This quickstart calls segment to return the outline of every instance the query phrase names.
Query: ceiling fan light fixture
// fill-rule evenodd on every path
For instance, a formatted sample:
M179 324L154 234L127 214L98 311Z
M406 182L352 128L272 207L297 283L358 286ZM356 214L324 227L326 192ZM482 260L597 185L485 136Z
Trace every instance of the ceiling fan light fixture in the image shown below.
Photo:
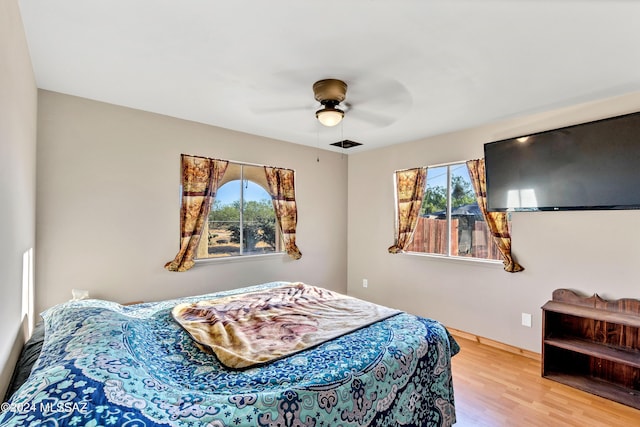
M340 123L344 116L344 111L338 108L328 105L321 109L316 112L316 117L321 124L325 126L330 127L335 126Z

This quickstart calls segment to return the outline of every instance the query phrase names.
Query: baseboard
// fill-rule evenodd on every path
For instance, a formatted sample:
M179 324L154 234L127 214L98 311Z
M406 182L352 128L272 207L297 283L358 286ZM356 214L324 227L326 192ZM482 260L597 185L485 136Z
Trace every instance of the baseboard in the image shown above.
M463 331L453 328L446 327L447 329L453 336L474 341L495 348L526 357L537 361L541 361L541 354L506 344L493 340Z

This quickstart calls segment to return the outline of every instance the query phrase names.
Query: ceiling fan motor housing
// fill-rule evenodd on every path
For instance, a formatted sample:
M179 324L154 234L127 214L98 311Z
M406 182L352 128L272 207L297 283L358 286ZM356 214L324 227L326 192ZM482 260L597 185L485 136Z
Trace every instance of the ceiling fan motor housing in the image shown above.
M335 79L324 79L314 83L313 88L315 99L323 105L335 106L344 100L346 96L347 84L341 80Z

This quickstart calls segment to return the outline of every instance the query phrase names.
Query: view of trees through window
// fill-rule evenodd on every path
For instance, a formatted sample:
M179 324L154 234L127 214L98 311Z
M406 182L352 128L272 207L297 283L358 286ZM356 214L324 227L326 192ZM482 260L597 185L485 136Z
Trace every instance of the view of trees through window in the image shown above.
M421 214L428 215L446 213L447 207L448 195L446 181L448 167L444 166L427 170L427 186L423 202ZM451 205L454 210L462 206L477 204L474 191L466 169L466 165L462 164L452 169L451 184ZM466 176L460 174L460 169L464 167Z
M281 252L281 240L279 230L277 226L274 208L269 194L262 185L248 179L233 179L224 183L218 190L205 227L198 252L198 258L213 258L246 255L254 255ZM265 180L263 171L261 167L242 165L230 164L225 175L230 174L232 178L237 176L242 178L247 175L257 180Z
M457 163L448 165L427 168L427 183L421 211L413 239L406 251L418 252L458 257L465 257L501 260L502 258L490 235L483 216L478 206L472 183L465 163Z

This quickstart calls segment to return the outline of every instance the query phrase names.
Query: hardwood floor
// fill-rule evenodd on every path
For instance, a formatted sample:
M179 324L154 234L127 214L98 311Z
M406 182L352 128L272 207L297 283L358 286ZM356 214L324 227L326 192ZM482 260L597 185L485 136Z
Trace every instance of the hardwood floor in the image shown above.
M534 427L538 426L553 427L621 427L640 426L640 411L561 384L541 377L540 361L529 358L458 336L454 336L462 351L452 359L454 388L457 420L455 427Z

